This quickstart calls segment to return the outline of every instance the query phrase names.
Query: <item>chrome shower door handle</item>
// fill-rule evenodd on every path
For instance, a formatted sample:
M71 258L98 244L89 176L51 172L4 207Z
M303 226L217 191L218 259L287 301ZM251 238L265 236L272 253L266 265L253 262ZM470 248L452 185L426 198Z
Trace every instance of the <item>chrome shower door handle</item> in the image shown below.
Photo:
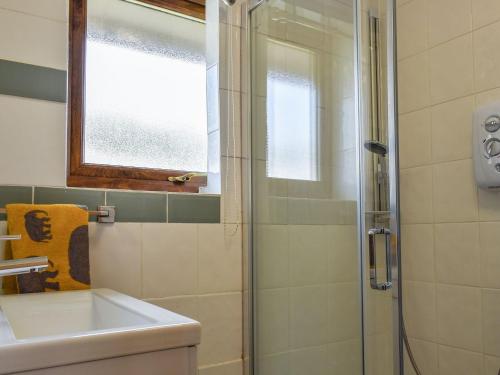
M392 286L392 273L391 250L391 231L386 228L376 228L368 230L369 261L370 271L370 285L372 289L379 290L389 290ZM384 235L385 239L386 272L386 281L379 283L377 276L376 247L376 235Z

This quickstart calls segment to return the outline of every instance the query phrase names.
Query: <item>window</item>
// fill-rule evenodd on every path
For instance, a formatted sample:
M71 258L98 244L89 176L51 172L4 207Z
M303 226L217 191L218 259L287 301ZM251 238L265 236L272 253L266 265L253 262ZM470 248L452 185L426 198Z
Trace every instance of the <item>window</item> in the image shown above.
M313 51L270 39L268 39L267 50L269 65L267 76L267 137L268 141L267 152L267 177L296 180L319 181L318 165L319 141L317 111L317 93L315 75L316 55Z
M202 20L204 8L202 0L145 0L141 2L124 0L73 0L71 4L70 57L70 145L68 186L76 186L197 192L200 186L206 185L207 157L206 71L205 56L205 26ZM168 181L169 177L177 177L193 172L197 175L183 184ZM183 12L184 16L172 12Z

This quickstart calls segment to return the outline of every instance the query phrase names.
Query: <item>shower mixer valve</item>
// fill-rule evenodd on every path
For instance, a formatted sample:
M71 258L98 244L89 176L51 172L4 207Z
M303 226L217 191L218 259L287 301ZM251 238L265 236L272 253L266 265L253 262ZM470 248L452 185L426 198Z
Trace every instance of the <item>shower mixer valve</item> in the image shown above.
M485 189L500 189L500 102L496 102L482 107L476 110L473 120L473 153L475 176L478 186Z

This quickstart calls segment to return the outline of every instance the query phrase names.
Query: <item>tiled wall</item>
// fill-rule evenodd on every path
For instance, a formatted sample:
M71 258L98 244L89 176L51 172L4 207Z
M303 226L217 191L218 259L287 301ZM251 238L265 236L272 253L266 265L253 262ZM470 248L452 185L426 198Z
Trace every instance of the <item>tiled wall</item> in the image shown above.
M405 314L408 332L417 360L424 374L454 375L459 374L497 375L500 367L500 194L476 188L473 173L472 152L472 112L477 107L500 98L500 2L496 0L398 0L398 43L401 179L402 219L402 246Z
M200 375L240 375L242 371L242 260L241 177L240 106L241 101L240 70L231 71L231 80L226 79L227 43L222 43L212 62L218 65L215 86L219 96L215 113L220 113L220 126L211 138L215 145L221 145L222 155L214 167L219 181L214 191L221 192L220 197L208 196L198 197L175 194L137 193L75 189L65 190L66 178L66 104L60 90L67 68L68 0L0 0L0 63L4 74L0 74L0 169L0 197L5 198L1 205L12 202L8 197L6 185L27 186L13 189L23 194L26 202L73 203L78 200L92 208L97 201L117 205L118 222L111 225L90 223L91 250L91 274L94 287L109 287L152 302L199 320L202 324L202 342L199 353ZM233 40L232 49L234 65L239 67L241 27L241 7L234 8L233 25L227 23L225 8L215 0L208 0L207 5L217 33L220 28L220 41ZM54 77L42 96L29 84L13 86L6 71L13 70L38 79L48 74ZM5 222L0 222L1 231L5 231ZM216 88L221 80L221 90ZM200 210L200 203L206 207Z

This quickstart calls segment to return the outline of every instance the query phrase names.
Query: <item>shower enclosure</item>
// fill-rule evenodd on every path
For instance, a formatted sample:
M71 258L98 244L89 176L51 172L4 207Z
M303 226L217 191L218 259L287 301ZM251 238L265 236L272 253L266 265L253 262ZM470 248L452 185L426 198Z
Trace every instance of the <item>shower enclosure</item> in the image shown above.
M250 2L249 25L250 51L251 161L250 176L251 218L249 226L250 318L249 372L256 375L386 375L403 373L401 316L397 162L394 44L394 0L266 0Z

